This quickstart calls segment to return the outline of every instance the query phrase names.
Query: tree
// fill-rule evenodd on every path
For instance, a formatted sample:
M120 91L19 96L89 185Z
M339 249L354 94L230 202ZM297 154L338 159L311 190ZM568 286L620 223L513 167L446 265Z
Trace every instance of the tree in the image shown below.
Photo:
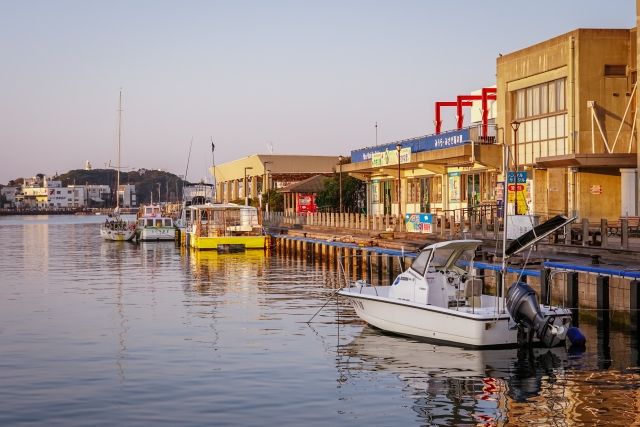
M262 197L263 206L266 209L267 202L268 203L270 211L275 212L284 212L284 197L282 193L280 193L273 189L269 189L266 194L263 194Z
M350 176L343 174L342 179L342 207L344 212L363 212L365 208L365 202L366 186L364 182ZM340 175L336 173L325 181L325 189L318 193L316 200L319 210L339 211L340 207Z

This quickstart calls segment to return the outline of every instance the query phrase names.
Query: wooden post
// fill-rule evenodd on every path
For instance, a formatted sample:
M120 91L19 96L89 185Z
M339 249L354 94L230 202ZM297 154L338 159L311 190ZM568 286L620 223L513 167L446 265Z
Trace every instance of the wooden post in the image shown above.
M383 259L382 255L380 252L376 253L376 257L377 277L377 284L380 285L382 284L383 272Z
M602 218L601 221L600 229L601 235L601 247L604 247L603 248L608 246L608 221L606 218Z
M390 285L392 284L394 279L393 274L393 258L391 255L387 255L387 260L386 264L387 270L387 284Z
M486 215L482 215L481 218L481 234L483 238L487 238L487 220Z
M634 336L637 336L640 331L640 313L637 311L640 310L640 280L634 280L629 282L630 290L630 323L631 331Z
M598 323L608 320L609 316L609 309L610 305L609 296L609 276L598 276L596 280L596 284L597 288L596 290L597 298L597 319Z
M578 290L579 280L579 276L577 272L569 272L566 277L567 283L567 303L570 308L572 308L573 316L572 322L575 327L579 326L578 322L579 318L577 314L578 312L577 310L579 306L579 295Z
M366 251L366 282L370 284L371 284L372 280L372 256L370 251Z
M621 221L621 240L622 248L627 249L629 248L629 236L628 223L628 219L626 218L622 218Z
M589 240L589 222L588 218L583 218L582 221L582 246L588 246Z

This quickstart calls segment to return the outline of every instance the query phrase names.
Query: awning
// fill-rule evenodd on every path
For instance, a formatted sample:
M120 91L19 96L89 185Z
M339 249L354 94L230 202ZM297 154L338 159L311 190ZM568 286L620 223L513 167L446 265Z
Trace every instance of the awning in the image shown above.
M100 198L96 198L92 197L91 200L94 202L98 203L102 203L106 202L104 200Z
M588 153L571 154L537 158L535 166L539 168L556 168L571 167L594 168L598 167L617 168L633 168L637 167L637 158L635 153L596 153L592 154Z

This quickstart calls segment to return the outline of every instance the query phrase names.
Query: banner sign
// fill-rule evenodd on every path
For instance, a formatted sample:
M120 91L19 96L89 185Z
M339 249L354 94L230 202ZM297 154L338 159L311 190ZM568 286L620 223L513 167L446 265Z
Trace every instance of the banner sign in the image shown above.
M371 163L372 167L379 167L398 164L398 156L397 151L394 147L393 151L389 150L372 154ZM400 150L400 164L410 163L411 159L411 147L407 147Z
M407 232L420 233L432 233L432 222L433 218L432 214L422 213L417 213L413 214L405 214L405 224Z
M471 142L469 129L462 129L441 133L442 134L424 136L416 138L400 141L403 150L409 147L410 153L414 153L448 148L465 144ZM351 161L354 163L372 160L374 153L396 152L396 145L398 142L395 142L374 147L369 147L351 151Z

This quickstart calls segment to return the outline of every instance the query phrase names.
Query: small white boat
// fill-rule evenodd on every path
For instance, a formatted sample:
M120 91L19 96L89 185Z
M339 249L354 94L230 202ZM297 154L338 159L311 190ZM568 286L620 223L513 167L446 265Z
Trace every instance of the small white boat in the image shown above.
M176 228L171 217L164 216L160 205L155 204L141 206L140 213L137 222L136 232L138 241L174 241L176 234Z
M473 259L481 240L455 240L436 243L423 247L409 269L399 275L391 286L372 286L360 280L340 290L338 294L348 299L359 317L371 325L384 331L440 343L473 348L515 346L523 342L523 322L527 323L528 340L534 338L549 348L564 343L568 329L571 325L571 310L564 308L537 304L533 290L525 284L518 282L512 285L506 296L484 294L482 281L476 274ZM518 252L522 246L522 241L518 240Z
M105 222L101 225L100 232L101 237L106 240L117 241L128 241L132 240L136 232L136 226L135 222L127 221L123 219L116 213L115 215L107 218Z

